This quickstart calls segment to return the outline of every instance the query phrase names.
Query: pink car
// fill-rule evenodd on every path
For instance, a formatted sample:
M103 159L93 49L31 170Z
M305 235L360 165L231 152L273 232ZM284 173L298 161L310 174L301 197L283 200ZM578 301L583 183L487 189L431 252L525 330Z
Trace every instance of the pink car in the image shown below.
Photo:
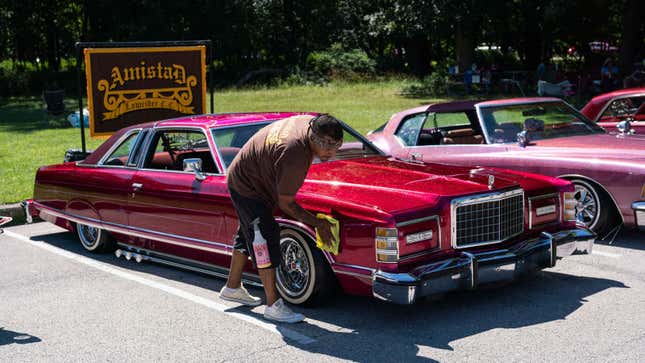
M313 229L277 211L281 230L282 263L277 270L278 290L284 299L297 305L318 302L340 286L345 293L371 296L391 302L409 304L421 297L463 288L474 288L484 283L506 280L554 265L557 257L567 256L577 250L590 252L595 238L594 232L575 224L573 186L567 181L522 172L402 161L386 156L354 130L345 125L345 142L333 161L312 164L306 181L296 197L303 207L314 213L327 213L340 221L340 253L335 255L315 249ZM273 121L294 115L290 113L253 113L196 116L128 127L115 134L83 161L41 167L37 173L33 200L24 203L28 216L36 216L77 233L83 247L91 252L116 250L116 254L138 262L151 261L225 277L228 269L238 222L226 185L226 170L236 153L255 132ZM256 272L249 261L243 278L250 284L261 284Z
M615 131L618 125L623 121L629 121L632 132L638 134L645 134L645 88L630 88L616 91L600 95L589 101L580 111L584 115L604 128L609 131Z
M367 136L369 140L386 152L405 160L505 168L563 178L572 181L576 189L576 213L578 221L603 236L622 223L631 226L645 227L645 135L611 135L558 98L518 98L485 102L465 101L435 104L402 111L396 114L384 125Z

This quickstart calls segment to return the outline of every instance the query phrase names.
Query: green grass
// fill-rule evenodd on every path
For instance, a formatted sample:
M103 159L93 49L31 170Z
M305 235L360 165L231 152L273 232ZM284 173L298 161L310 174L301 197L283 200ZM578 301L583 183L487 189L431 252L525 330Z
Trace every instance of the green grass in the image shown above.
M407 98L398 94L406 83L400 80L357 83L333 83L326 86L300 86L245 90L215 90L215 112L274 111L306 111L327 112L343 120L363 134L381 125L394 113L401 110L429 103L430 99ZM35 173L39 166L62 162L66 150L70 148L81 148L80 129L59 126L67 124L66 115L56 118L48 117L44 110L44 102L39 97L15 98L0 101L0 204L14 203L32 196ZM104 141L100 139L90 139L87 133L86 140L88 149L94 149ZM66 99L66 106L70 113L77 108L77 101L73 99Z

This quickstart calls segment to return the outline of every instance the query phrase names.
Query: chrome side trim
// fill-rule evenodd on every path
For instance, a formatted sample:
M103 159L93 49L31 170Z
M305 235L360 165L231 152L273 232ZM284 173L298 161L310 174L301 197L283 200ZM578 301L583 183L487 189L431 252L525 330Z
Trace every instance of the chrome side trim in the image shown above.
M594 183L600 187L606 194L610 196L615 208L618 212L621 221L620 225L624 224L624 218L620 210L619 205L616 200L614 196L600 183L594 179L587 176L582 175L578 174L566 174L557 176L559 178L565 179L570 181L571 178L577 178L590 181Z
M456 233L456 212L458 207L505 199L506 198L518 195L522 195L522 209L524 214L526 210L524 194L524 189L516 189L506 192L496 192L464 197L456 198L451 201L450 210L451 208L451 236L450 236L452 248L457 249L469 248L478 246L495 244L522 234L524 232L524 228L518 233L508 236L501 240L495 241L489 241L478 243L473 243L461 246L457 246Z
M84 217L62 212L35 202L42 213L49 214L78 223L84 224L109 231L147 239L155 240L161 242L185 247L228 255L232 255L232 246L221 243L185 237L177 235L126 226L118 224L107 223L91 218ZM213 247L200 246L185 242L176 241L169 238L174 238L185 241L190 241L209 245Z
M534 197L528 197L528 202L529 224L529 229L532 229L533 227L532 221L533 217L532 205L532 201L555 197L556 197L557 201L556 209L560 209L559 218L554 221L542 224L543 225L548 225L552 223L557 223L562 217L563 213L562 208L562 204L560 198L559 193L550 193L552 194L547 194Z
M335 269L332 269L334 273L339 274L341 274L368 280L371 282L373 278L373 276L372 274L368 275L358 273L347 271Z
M176 255L167 254L142 248L119 242L118 245L130 251L135 251L139 253L145 252L150 261L175 267L189 270L214 276L226 279L228 276L228 272L230 269L223 266L215 265L181 257ZM250 285L262 287L261 282L258 282L260 276L253 274L245 273L243 275L243 281ZM166 257L184 261L192 264L205 266L207 268L202 268L164 259L159 257ZM217 272L218 269L224 272Z

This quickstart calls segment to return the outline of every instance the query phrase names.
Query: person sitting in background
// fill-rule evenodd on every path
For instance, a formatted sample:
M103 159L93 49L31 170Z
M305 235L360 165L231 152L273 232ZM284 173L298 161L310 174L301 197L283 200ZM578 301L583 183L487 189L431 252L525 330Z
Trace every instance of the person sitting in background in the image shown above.
M601 86L604 91L610 91L618 88L619 84L619 77L618 79L619 70L617 66L613 64L612 58L607 58L603 64L601 68Z

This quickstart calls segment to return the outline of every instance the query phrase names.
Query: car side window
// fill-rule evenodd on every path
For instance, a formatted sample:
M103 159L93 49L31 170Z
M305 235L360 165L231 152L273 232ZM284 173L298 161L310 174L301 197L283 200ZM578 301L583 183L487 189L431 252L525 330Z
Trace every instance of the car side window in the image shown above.
M611 102L609 106L605 110L600 118L601 122L603 120L611 119L615 117L623 117L635 114L639 108L645 101L645 95L640 97L629 97L615 100Z
M104 159L102 165L117 166L125 166L128 161L129 156L136 144L137 138L139 131L136 131L127 136L121 143L108 157Z
M430 115L423 127L421 134L428 133L434 130L439 130L441 133L441 144L480 144L484 142L483 136L479 130L473 128L470 118L466 112L447 112L445 113L435 113Z
M232 127L216 128L212 129L212 134L221 157L221 161L227 169L244 144L259 130L269 123L256 123L258 124L245 125Z
M215 174L219 173L218 169L215 163L205 134L197 130L159 130L153 136L143 164L144 169L166 170L177 171L184 171L183 161L187 159L194 158L202 159L202 172Z
M409 117L402 122L395 134L402 142L406 146L416 146L420 131L426 117L426 113L420 113Z

